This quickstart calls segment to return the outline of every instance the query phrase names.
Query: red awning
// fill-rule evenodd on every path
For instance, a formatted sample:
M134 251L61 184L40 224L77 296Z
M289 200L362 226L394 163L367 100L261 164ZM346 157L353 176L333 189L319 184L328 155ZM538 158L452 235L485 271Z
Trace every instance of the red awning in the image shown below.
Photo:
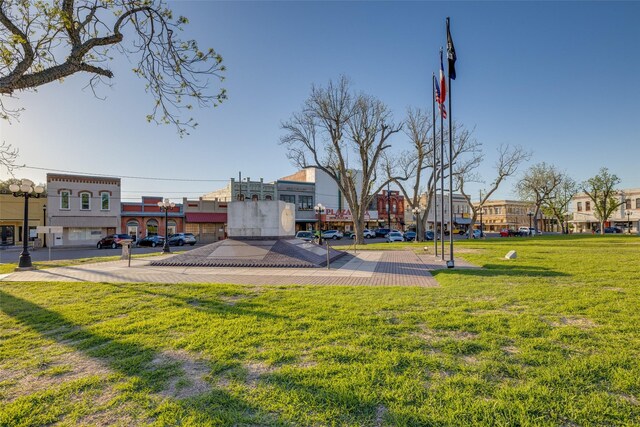
M195 212L186 212L186 222L191 223L227 223L227 213L217 213Z

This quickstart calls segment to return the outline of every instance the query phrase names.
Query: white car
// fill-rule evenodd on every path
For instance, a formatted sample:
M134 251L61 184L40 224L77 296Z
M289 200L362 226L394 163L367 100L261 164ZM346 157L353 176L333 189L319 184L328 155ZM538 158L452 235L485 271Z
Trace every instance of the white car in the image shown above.
M365 238L375 238L376 236L376 232L368 229L364 229L363 232L364 239ZM352 239L355 239L355 234L354 232L351 236Z
M533 228L526 227L522 226L524 227L519 227L519 231L521 235L536 235L536 230Z
M323 232L322 231L321 237L324 239L332 239L337 240L342 238L343 237L343 233L338 230L327 230Z
M385 238L388 243L394 242L395 241L399 242L403 242L404 238L402 233L398 231L392 231L387 234Z

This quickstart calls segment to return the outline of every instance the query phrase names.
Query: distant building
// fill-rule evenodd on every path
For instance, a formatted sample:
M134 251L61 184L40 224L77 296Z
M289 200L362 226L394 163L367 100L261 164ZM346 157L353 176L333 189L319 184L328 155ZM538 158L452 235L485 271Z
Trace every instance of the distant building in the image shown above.
M183 201L185 220L185 232L194 233L199 243L209 243L216 242L227 237L227 212L228 202L223 202L216 200L206 200L202 198L198 200L189 200L185 197Z
M498 232L503 229L517 229L522 226L530 227L530 225L544 231L560 231L561 227L554 218L547 217L540 211L537 218L533 216L535 213L535 207L531 202L508 200L488 200L483 204L482 213L483 230L487 232ZM477 206L478 202L473 205Z
M457 227L466 230L471 226L471 210L465 198L460 194L453 194L453 228ZM452 229L449 219L449 192L444 193L444 229L448 230ZM430 206L427 214L426 221L427 230L435 230L434 221L436 217L434 213L434 206ZM409 205L405 203L405 216L407 224L411 224L412 229L415 225L416 219ZM435 202L435 209L437 212L437 219L438 223L443 223L442 216L440 196L438 196ZM425 209L427 205L427 198L426 194L422 194L420 198L420 208Z
M63 234L54 236L53 246L66 245L78 246L87 245L95 245L101 237L121 231L120 216L121 188L121 178L109 177L99 177L83 175L73 175L50 173L47 176L47 192L48 196L47 217L46 225L63 227Z
M123 202L121 205L121 229L135 240L148 236L158 235L165 236L165 214L156 203L163 201L163 198L158 196L143 196L140 203L134 202ZM182 204L176 203L175 208L167 212L167 222L166 226L168 235L184 231L184 213Z
M265 183L261 177L259 181L253 181L248 177L244 180L231 178L229 182L224 188L210 192L202 196L202 200L217 200L221 202L239 201L246 200L277 200L277 192L275 183Z
M295 231L314 229L318 219L314 209L315 195L315 183L311 182L284 180L276 180L277 193L279 200L296 205L295 214Z
M640 220L640 188L623 189L616 197L620 205L614 212L609 220L605 222L605 227L617 227L622 229L627 232L637 233L639 229L638 224ZM573 197L570 205L571 219L569 222L572 225L575 232L590 232L599 228L600 224L594 213L593 202L585 193L580 193Z
M405 222L405 208L404 197L398 190L383 190L382 193L376 196L376 202L379 226L401 230L404 230Z
M7 246L22 245L23 241L24 203L24 197L15 197L10 193L0 193L0 246ZM46 196L37 198L29 198L28 216L29 240L33 241L37 236L35 232L37 226L45 225L46 205L48 201ZM40 234L40 238L45 237Z

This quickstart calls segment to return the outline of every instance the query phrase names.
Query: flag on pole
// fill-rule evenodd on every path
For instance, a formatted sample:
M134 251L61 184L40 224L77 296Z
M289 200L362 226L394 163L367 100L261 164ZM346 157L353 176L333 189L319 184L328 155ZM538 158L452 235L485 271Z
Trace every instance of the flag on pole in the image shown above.
M433 76L435 91L435 100L438 105L441 114L444 119L448 118L447 117L447 114L445 106L443 100L441 103L441 93L438 81L437 81L435 75Z
M441 47L440 54L441 63L440 74L440 91L441 91L439 103L443 105L444 105L446 98L446 83L444 70L443 63L443 51Z
M449 74L449 78L455 80L456 78L455 64L457 57L456 58L455 48L452 39L450 31L450 20L448 16L446 19L447 45L448 69Z

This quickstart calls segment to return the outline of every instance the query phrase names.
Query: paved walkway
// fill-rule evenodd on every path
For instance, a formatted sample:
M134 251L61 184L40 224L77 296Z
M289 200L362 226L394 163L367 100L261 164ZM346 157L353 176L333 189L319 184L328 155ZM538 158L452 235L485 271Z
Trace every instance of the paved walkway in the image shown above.
M11 273L6 275L0 275L0 281L57 281L123 283L129 282L150 283L223 283L247 285L274 285L299 284L370 286L408 286L433 287L439 285L429 271L447 266L440 260L428 255L417 255L410 251L361 251L344 257L333 263L330 269L322 268L258 268L236 267L179 267L149 266L150 262L161 258L132 259L130 268L125 260ZM459 259L456 262L456 268L474 268L469 264Z

